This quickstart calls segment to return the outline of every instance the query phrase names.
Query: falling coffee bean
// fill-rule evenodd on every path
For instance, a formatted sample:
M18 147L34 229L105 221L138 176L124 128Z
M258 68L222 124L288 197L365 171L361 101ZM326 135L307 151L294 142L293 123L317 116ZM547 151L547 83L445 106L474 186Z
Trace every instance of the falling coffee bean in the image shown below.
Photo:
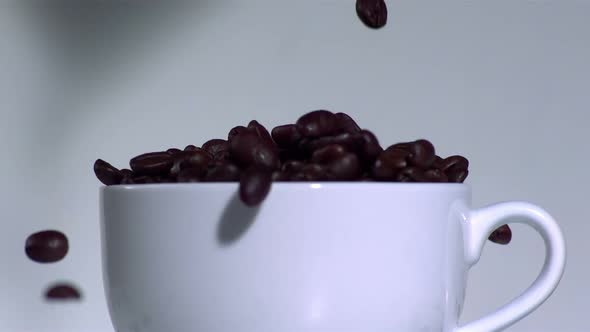
M511 241L512 235L511 229L510 229L508 225L503 225L495 230L489 237L488 239L493 242L496 243L505 245L509 243Z
M267 170L260 169L253 167L244 172L241 176L239 191L242 202L249 206L255 206L261 203L268 194L269 193L272 181L272 174Z
M387 22L388 12L386 4L384 0L356 0L356 11L358 16L363 23L370 28L377 29L381 28L386 25Z
M45 293L45 298L51 301L74 300L81 300L81 295L77 288L70 284L60 284L62 283L49 287Z
M39 263L53 263L62 260L67 255L69 248L69 244L66 235L61 232L54 230L45 230L32 234L26 239L25 248L26 255L32 260Z

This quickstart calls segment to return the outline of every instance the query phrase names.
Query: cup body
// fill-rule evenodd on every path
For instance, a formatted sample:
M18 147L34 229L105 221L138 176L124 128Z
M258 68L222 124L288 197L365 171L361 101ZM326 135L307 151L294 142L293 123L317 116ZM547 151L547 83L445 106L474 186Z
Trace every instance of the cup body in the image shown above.
M269 195L259 207L248 208L238 198L238 185L234 183L163 184L103 187L101 192L103 267L106 293L112 320L117 331L174 332L290 332L313 331L381 332L390 331L450 332L455 329L463 305L468 267L465 261L464 238L465 217L470 205L470 188L465 184L382 183L274 183Z

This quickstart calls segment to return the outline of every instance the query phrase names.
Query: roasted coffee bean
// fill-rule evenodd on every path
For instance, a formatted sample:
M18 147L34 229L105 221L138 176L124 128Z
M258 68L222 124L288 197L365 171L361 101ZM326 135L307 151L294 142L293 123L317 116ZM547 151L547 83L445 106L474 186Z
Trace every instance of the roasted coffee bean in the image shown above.
M128 185L135 184L134 179L133 181L133 176L124 176L121 181L120 184L124 185Z
M356 154L351 153L347 153L342 156L332 161L327 167L328 174L333 180L348 181L358 179L361 173L361 169L359 160Z
M273 170L279 167L280 163L278 152L274 146L261 139L254 133L250 131L246 131L235 136L230 143L230 152L232 157L241 167L246 168L255 165L269 170Z
M200 182L207 173L207 169L206 168L198 167L194 167L190 168L182 169L179 173L176 178L176 182Z
M94 164L94 171L96 176L103 184L108 185L114 185L119 184L123 177L123 174L116 168L110 164L100 159L97 159Z
M386 25L387 21L388 13L386 4L384 0L356 0L356 11L358 16L363 23L370 28L377 29L381 28Z
M399 170L407 166L407 159L411 153L397 148L389 148L382 152L376 160L372 169L372 173L376 180L383 181L391 181L395 180L399 173Z
M299 132L305 137L318 137L332 135L336 133L338 129L338 124L336 116L332 112L324 110L318 110L306 114L299 118L296 123Z
M308 154L307 154L302 150L295 148L293 149L280 149L279 152L279 157L282 163L290 160L297 160L302 161L307 159L308 158Z
M452 168L447 172L448 180L449 182L462 183L467 178L468 174L469 173L467 169L458 169Z
M206 151L199 148L193 151L189 151L185 153L182 163L182 168L199 168L206 169L209 162L213 159L211 155Z
M235 181L239 180L240 176L240 169L235 165L231 163L227 162L209 169L203 181L214 182L222 182Z
M428 140L420 139L422 140L417 140L411 143L410 147L411 155L409 159L411 164L421 168L425 169L431 166L435 160L435 156L436 156L434 147Z
M133 176L133 172L129 169L121 169L120 172L123 177L132 176Z
M156 182L154 178L149 176L140 175L138 176L134 176L132 179L133 183L136 184L147 184L154 183Z
M260 169L256 167L252 167L245 171L241 176L239 190L241 200L248 206L255 206L261 203L269 193L272 181L271 172L267 170Z
M362 130L361 135L363 142L362 147L359 153L359 156L366 165L372 164L383 150L376 137L371 131L367 130Z
M290 173L282 170L278 171L274 171L272 174L272 181L276 181L278 182L285 181L289 181L290 179Z
M236 126L229 131L228 136L228 141L230 141L237 135L247 130L247 128L243 126Z
M338 131L344 133L355 134L360 133L361 129L355 121L348 115L344 113L337 113L335 114L338 130Z
M308 164L303 167L301 171L305 180L308 181L315 181L324 180L327 178L326 175L326 171L324 167L318 164Z
M130 164L131 168L133 172L139 175L152 175L167 174L170 170L173 165L174 160L172 156L166 152L153 152L140 155L131 159Z
M203 144L202 149L206 150L208 152L212 155L215 156L219 153L223 151L229 151L229 144L226 140L220 139L212 139Z
M272 138L277 145L281 148L291 148L296 146L302 137L298 130L296 125L292 124L287 124L289 125L284 125L273 128L271 132Z
M423 172L420 168L413 166L409 166L404 168L399 171L395 179L401 182L429 182L429 179L425 176L424 171Z
M53 263L62 260L68 252L69 248L69 244L66 235L61 232L54 230L45 230L32 234L26 239L25 248L26 255L32 260L39 263Z
M307 181L305 175L303 171L299 171L299 172L292 173L290 176L290 181L298 182L301 181Z
M171 155L174 155L181 152L183 151L177 148L169 148L166 152Z
M258 137L264 141L265 141L270 144L273 144L274 142L271 136L271 135L266 128L257 121L255 120L251 120L253 121L250 121L247 128L252 131L256 133Z
M350 152L354 152L358 151L362 149L364 145L364 140L361 134L342 133L334 136L326 136L315 139L308 139L301 141L305 144L300 145L302 149L309 153L317 150L329 145L334 144L338 144L346 148Z
M57 284L47 289L45 293L45 298L48 300L77 300L81 299L81 295L79 291L73 285L67 284Z
M508 225L503 225L495 230L489 237L488 239L493 242L496 243L505 245L509 243L511 241L512 235L511 229L510 229Z
M192 151L197 149L198 148L194 145L187 145L184 149L184 151Z
M428 181L429 182L448 182L448 178L442 170L436 168L434 169L430 169L425 172L424 171L424 175Z
M305 165L302 161L296 160L290 160L283 163L283 164L281 168L282 171L290 173L298 172L298 171L302 170Z
M435 159L432 166L435 168L440 169L442 170L443 164L444 159L437 155L435 155Z
M453 155L455 156L451 156L444 159L440 162L440 166L441 170L445 171L445 172L452 168L457 169L465 170L468 169L469 163L467 159L465 157L457 155Z
M311 161L314 163L325 164L330 163L344 156L347 152L345 148L341 145L337 144L332 144L315 151L312 156Z

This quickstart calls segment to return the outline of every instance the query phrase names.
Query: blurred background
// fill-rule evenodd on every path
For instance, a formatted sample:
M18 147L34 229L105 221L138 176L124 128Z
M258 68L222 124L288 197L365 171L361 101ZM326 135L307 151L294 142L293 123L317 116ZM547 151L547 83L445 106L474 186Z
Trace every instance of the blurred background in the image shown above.
M95 159L102 158L121 168L130 158L144 152L201 143L212 137L225 137L229 128L256 119L268 127L294 122L303 112L323 108L350 114L365 128L373 130L384 145L419 138L430 138L441 155L463 154L471 160L470 177L476 207L503 200L527 200L545 207L561 224L569 247L568 265L560 287L541 308L508 330L518 332L590 332L590 323L586 317L590 275L586 253L590 252L588 211L590 118L590 1L561 0L437 1L387 1L390 13L387 27L377 31L366 28L357 18L353 0L237 0L132 2L128 1L47 1L0 1L0 175L0 220L3 226L0 244L0 332L112 332L103 293L99 239L98 183L91 169ZM543 241L530 229L515 224L512 244L503 246L487 243L481 262L471 271L463 321L471 321L493 310L526 288L535 278L543 263ZM62 230L70 239L70 253L58 264L42 265L26 259L23 242L30 233L47 228ZM83 293L82 302L48 303L43 298L44 289L55 281L72 281Z

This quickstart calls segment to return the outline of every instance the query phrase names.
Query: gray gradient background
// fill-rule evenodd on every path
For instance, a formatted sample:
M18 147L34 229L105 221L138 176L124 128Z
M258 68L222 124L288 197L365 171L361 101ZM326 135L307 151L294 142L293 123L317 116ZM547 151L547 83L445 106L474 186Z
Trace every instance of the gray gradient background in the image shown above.
M589 271L586 254L589 250L588 169L590 58L590 1L389 1L390 23L381 32L365 29L355 17L354 0L283 0L135 2L49 3L7 1L0 2L0 175L0 219L3 225L0 249L0 331L111 332L101 286L98 215L98 183L90 169L97 156L121 166L137 153L203 142L209 137L223 137L230 127L254 118L269 126L290 122L309 109L326 108L351 114L364 127L372 129L384 143L425 137L433 141L442 155L462 153L472 161L469 183L473 186L475 207L508 199L529 200L546 208L560 223L567 238L569 254L567 269L559 289L541 308L509 330L517 332L590 331L587 309ZM544 250L539 236L525 226L514 226L513 243L508 246L487 245L480 263L471 272L463 321L473 320L503 304L530 284L542 265ZM72 252L59 264L39 265L25 259L23 241L33 231L54 227L69 234ZM55 280L72 280L82 287L86 301L74 304L46 304L41 298L42 289Z

